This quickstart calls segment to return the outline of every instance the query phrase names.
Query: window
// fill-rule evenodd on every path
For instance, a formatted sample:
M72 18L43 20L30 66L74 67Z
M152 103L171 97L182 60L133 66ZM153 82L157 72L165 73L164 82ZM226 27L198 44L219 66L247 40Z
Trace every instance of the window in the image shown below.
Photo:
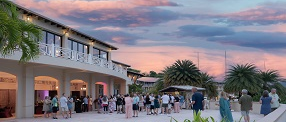
M68 49L69 47L72 51L73 50L84 53L88 54L89 52L89 46L85 44L79 42L69 39L68 40Z
M56 46L60 46L61 48L62 44L62 37L56 34L49 32L48 32L44 30L42 30L42 40L40 40L41 43L48 44L55 44Z
M93 48L93 56L94 56L101 58L109 60L108 59L108 53L109 52L105 51L95 48Z

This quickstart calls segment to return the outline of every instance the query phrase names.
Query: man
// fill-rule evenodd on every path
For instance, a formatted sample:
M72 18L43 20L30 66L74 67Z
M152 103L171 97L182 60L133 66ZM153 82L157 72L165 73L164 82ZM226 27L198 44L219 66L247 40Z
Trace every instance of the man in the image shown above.
M154 103L155 98L153 94L150 95L151 107L149 108L151 108L150 112L151 111L151 114L153 114L154 111L155 114L154 108L155 110ZM153 111L152 113L152 109Z
M180 108L181 110L184 102L184 100L185 100L183 95L180 95Z
M276 94L276 90L277 89L273 88L271 90L271 94L270 92L269 97L272 97L273 104L272 102L271 106L271 110L272 112L278 108L279 106L279 99L280 99L278 95Z
M239 100L239 104L241 104L241 113L244 118L245 122L250 122L250 120L249 111L252 110L252 97L246 94L249 92L245 89L242 90L242 95Z
M162 114L167 114L168 106L168 104L170 100L170 97L166 94L168 93L163 93L165 94L161 97L162 101L162 109L161 110Z
M139 101L139 98L136 93L134 93L133 102L133 117L138 117Z
M57 115L58 107L58 99L57 95L55 95L52 100L52 110L53 114L52 112L53 119L58 119L56 115Z
M88 112L88 99L86 95L83 99L83 112Z
M199 114L197 113L201 110L204 110L204 106L203 108L204 104L204 97L202 93L198 92L197 93L197 88L193 87L195 88L192 88L192 92L193 92L191 105L193 105L193 112L197 114Z
M61 98L60 99L60 105L62 113L63 118L69 119L68 118L68 113L67 112L69 111L67 103L68 101L65 95L65 93L63 93ZM64 114L66 114L66 117L64 117Z
M174 110L174 102L175 98L171 93L170 95L170 99L171 109L169 113L171 113L172 110Z

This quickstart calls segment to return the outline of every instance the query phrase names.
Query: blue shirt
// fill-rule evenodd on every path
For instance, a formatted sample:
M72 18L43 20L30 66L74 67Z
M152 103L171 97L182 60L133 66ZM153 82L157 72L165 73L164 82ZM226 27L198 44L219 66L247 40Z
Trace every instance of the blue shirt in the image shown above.
M58 102L57 98L54 97L52 100L52 103L53 107L58 107Z
M88 99L86 97L84 99L83 98L84 104L88 104Z
M192 101L196 101L195 102L193 105L193 109L196 110L202 110L203 108L203 103L204 97L201 93L197 92L195 92L192 96Z
M182 94L180 97L180 102L183 103L184 101L184 96Z
M139 97L137 96L135 97L133 97L133 104L137 104L139 101Z

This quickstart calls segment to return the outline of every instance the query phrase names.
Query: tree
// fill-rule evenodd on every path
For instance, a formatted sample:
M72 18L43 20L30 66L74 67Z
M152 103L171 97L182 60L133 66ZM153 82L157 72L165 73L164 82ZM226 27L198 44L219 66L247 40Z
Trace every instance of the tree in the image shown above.
M198 83L194 86L205 88L206 89L206 93L210 98L217 97L218 94L217 89L216 83L214 81L214 77L209 75L209 74L202 72L204 73L200 73L200 75L198 79Z
M25 62L35 58L39 55L39 51L38 42L41 38L42 37L41 32L41 30L37 28L34 24L18 19L18 14L16 6L11 2L7 0L0 0L0 52L2 56L12 55L15 51L20 50L22 51L22 55L20 59L21 62Z
M150 77L157 77L157 73L154 71L150 71L149 74Z
M262 83L261 85L262 81L261 78L260 78L257 73L258 73L257 67L252 64L248 64L242 65L236 64L238 65L233 66L228 70L227 75L225 79L225 84L224 89L226 92L230 92L235 93L239 92L243 89L247 89L251 94L254 94L261 91Z
M198 82L197 79L198 78L200 73L199 70L193 62L189 60L178 60L173 64L174 65L168 66L163 70L164 76L164 82L167 86L176 85L193 85Z
M133 84L129 86L129 91L130 95L132 93L142 93L143 91L142 86L144 85L138 84Z
M263 82L262 81L263 86L262 84L262 90L266 90L270 91L273 88L277 89L277 93L281 96L282 94L283 96L286 95L286 88L281 85L283 84L280 84L281 79L279 74L277 70L268 70L264 71L259 71L259 75Z
M149 92L150 93L158 94L160 90L162 90L164 88L164 84L163 79L159 79L151 89Z

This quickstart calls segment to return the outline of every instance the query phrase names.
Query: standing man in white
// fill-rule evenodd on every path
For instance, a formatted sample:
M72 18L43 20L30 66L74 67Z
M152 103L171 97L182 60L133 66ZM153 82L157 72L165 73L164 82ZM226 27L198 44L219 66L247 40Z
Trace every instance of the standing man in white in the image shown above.
M169 100L170 102L170 97L166 94L168 93L163 93L165 94L161 97L162 101L162 106L161 113L163 114L167 114L168 106Z
M269 93L269 97L272 97L273 104L272 102L271 107L271 112L272 112L278 108L280 104L279 103L279 99L280 99L277 93L276 94L276 90L277 89L273 88L271 89L271 93Z
M63 93L61 98L60 99L60 105L62 113L63 118L69 119L68 118L68 113L66 112L70 111L68 109L67 101L68 103L67 97L66 99L65 93ZM66 117L64 117L64 114L66 114Z

